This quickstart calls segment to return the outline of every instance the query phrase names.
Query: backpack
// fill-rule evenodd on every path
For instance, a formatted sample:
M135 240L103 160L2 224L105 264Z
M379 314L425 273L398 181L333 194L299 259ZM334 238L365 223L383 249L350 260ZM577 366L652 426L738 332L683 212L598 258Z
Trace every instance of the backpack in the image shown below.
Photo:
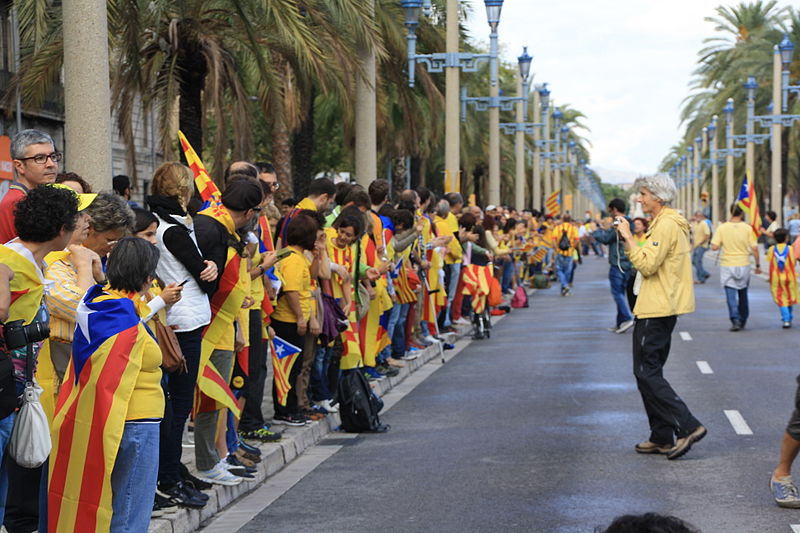
M344 372L338 386L339 408L342 429L349 432L386 432L390 427L381 423L378 414L383 406L383 401L374 394L369 384L359 368Z
M529 306L528 295L524 288L520 284L516 289L510 304L512 308L528 308Z
M558 243L558 248L562 251L568 251L571 247L571 243L569 238L567 234L569 232L565 229L563 231Z

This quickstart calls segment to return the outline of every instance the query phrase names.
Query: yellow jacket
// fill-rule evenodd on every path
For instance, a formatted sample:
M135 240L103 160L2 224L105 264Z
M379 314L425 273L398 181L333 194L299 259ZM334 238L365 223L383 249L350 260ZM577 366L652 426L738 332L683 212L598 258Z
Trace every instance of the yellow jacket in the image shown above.
M643 277L637 301L633 312L638 319L673 316L693 312L695 307L691 259L691 247L689 237L689 224L685 218L672 208L665 208L651 221L644 245L628 249L627 254L631 262Z

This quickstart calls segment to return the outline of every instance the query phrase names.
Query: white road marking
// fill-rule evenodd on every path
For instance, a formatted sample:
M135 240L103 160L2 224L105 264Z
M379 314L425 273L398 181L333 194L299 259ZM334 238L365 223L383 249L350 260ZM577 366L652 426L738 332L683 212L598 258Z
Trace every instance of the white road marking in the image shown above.
M790 525L791 528L793 533L800 533L800 525L794 524Z
M744 419L740 412L737 410L724 410L724 413L733 427L734 431L739 435L754 435L751 429Z
M682 331L680 333L682 340L687 341L691 341L693 340L691 336L688 332Z
M696 363L699 369L702 374L713 374L713 371L710 366L708 362L704 361L697 361Z

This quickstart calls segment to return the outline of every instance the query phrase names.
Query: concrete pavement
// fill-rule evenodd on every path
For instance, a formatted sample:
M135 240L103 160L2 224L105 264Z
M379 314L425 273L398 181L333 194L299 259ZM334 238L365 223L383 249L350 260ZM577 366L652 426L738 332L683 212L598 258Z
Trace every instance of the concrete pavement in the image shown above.
M608 263L590 256L577 271L573 295L561 298L556 287L535 293L529 310L515 311L494 330L491 340L475 342L396 404L383 418L393 426L390 433L329 442L337 448L238 531L328 531L487 531L585 532L608 524L616 515L652 511L677 515L706 532L790 532L800 521L800 511L783 510L774 505L766 484L777 457L779 440L792 408L796 376L800 367L797 351L798 329L783 330L765 281L754 278L751 289L751 316L746 331L731 334L717 269L711 257L705 262L714 275L706 285L696 286L698 312L679 318L665 374L710 434L680 461L635 454L633 444L648 437L647 423L631 371L631 336L606 332L615 317L607 282Z

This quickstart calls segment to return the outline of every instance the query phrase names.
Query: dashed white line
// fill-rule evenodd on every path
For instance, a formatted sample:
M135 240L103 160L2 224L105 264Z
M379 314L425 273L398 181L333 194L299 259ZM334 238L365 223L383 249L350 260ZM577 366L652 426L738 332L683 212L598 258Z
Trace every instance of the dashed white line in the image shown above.
M708 362L704 361L697 361L696 364L702 374L712 374L714 373L710 366Z
M793 533L800 533L800 525L794 524L790 525L791 528Z
M754 435L751 429L744 419L740 412L737 410L724 410L724 413L733 427L734 431L739 435Z
M680 333L682 340L687 341L691 341L693 340L691 336L688 332L682 331Z

